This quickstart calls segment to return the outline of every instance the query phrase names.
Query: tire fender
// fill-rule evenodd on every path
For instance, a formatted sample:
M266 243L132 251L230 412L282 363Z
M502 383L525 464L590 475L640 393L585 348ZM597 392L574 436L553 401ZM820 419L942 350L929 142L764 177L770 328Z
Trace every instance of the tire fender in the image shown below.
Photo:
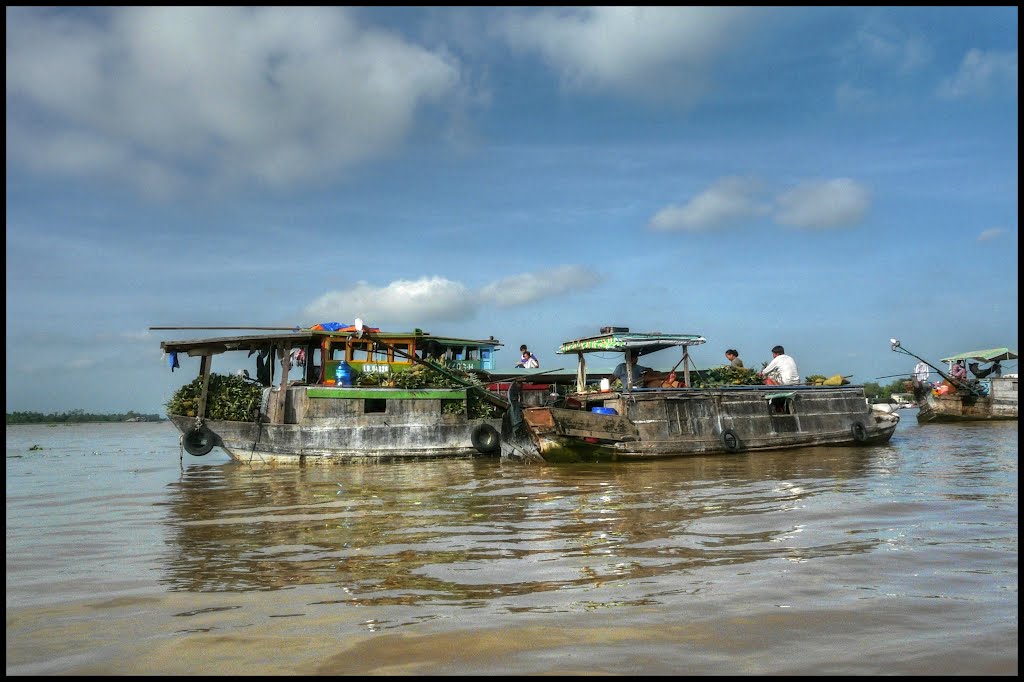
M209 453L215 445L216 438L210 429L206 425L191 428L182 437L182 444L184 448L190 455L197 456L203 456Z
M851 427L851 432L855 441L859 443L864 443L867 439L867 435L865 427L863 423L859 421L855 421Z
M474 448L482 454L491 454L497 452L500 446L500 434L494 427L489 424L480 424L474 428L471 434L471 441Z
M721 434L721 440L726 451L732 453L739 451L741 448L741 443L736 433L731 429L724 429Z

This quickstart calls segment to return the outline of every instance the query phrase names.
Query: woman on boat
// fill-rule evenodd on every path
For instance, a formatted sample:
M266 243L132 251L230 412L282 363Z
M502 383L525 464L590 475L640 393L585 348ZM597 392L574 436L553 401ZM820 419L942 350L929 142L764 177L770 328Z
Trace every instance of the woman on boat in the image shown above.
M734 349L729 349L724 352L726 357L730 362L731 366L734 367L743 368L744 366L743 361L739 357L738 351Z

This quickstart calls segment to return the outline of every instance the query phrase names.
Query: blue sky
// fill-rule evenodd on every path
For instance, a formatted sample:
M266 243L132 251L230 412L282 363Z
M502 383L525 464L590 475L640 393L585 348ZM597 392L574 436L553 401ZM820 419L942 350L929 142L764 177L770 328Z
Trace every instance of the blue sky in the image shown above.
M692 355L701 367L724 362L723 350L736 347L748 366L760 367L782 343L804 374L851 374L856 384L911 370L914 360L889 350L890 336L931 361L969 349L1018 345L1018 11L1017 7L621 8L274 8L6 8L7 39L7 411L160 411L175 388L195 377L197 360L171 374L158 346L161 339L201 337L205 332L150 332L149 326L294 326L361 318L372 326L502 340L501 364L513 366L520 342L532 347L545 369L575 364L554 352L560 343L611 325L705 336Z

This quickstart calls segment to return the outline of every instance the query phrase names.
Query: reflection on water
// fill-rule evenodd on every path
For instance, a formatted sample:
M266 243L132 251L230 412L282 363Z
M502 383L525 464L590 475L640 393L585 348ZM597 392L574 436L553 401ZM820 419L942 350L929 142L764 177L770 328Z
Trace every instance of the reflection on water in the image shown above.
M534 467L486 459L323 467L253 467L237 464L186 470L169 495L171 538L166 581L173 590L272 590L303 584L329 583L345 589L344 601L372 604L455 600L463 603L613 580L638 580L659 574L692 571L711 565L741 564L778 558L798 560L869 552L880 540L869 535L805 535L790 511L827 505L830 497L864 491L864 477L874 457L884 457L884 448L823 448L727 457L700 457L627 464Z

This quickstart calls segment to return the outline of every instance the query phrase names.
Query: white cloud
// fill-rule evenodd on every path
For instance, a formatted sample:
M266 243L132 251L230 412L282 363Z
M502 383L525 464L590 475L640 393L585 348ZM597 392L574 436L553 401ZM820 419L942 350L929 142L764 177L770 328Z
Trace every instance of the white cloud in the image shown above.
M351 289L324 294L305 309L305 315L320 321L332 321L350 323L358 316L371 326L379 326L392 324L405 325L414 324L421 319L438 320L457 320L470 318L478 306L478 297L461 283L435 276L421 278L417 280L397 280L383 287L373 286L362 280Z
M438 321L470 320L485 304L506 307L526 305L548 298L591 288L600 281L600 276L584 267L566 265L547 271L515 275L486 285L476 291L462 283L438 276L425 277L415 280L397 280L381 287L361 281L347 290L326 293L307 306L303 314L311 319L349 323L359 316L366 324L379 327L396 325L404 327Z
M998 238L1006 232L1006 230L1001 228L992 228L981 231L977 238L978 242L990 241Z
M601 279L598 274L584 267L566 265L547 271L522 274L500 280L484 287L481 291L481 300L503 306L526 305L542 299L556 296L565 293L588 289L598 283Z
M915 71L931 60L932 50L922 38L906 35L891 25L883 25L877 22L856 32L854 39L857 48L858 62L860 56L864 56L874 62L901 73L905 74Z
M699 231L717 229L734 225L740 221L766 213L768 209L756 198L760 188L760 183L750 179L734 177L727 177L720 180L683 206L672 205L663 209L653 216L650 222L651 229L667 231Z
M509 15L501 29L502 36L514 49L537 52L559 71L566 86L588 90L643 91L676 95L685 100L692 100L703 92L707 64L720 52L735 45L738 31L754 9L737 7L624 7L598 6L547 9Z
M782 224L799 228L822 229L844 227L852 225L862 221L870 205L870 194L867 189L858 183L848 178L840 178L827 181L802 184L779 196L777 200L777 209L774 215L775 220Z
M7 53L8 155L39 171L91 176L102 174L129 179L155 194L173 191L186 173L199 173L215 184L254 180L266 187L282 188L303 180L321 179L386 154L399 145L425 104L460 99L460 66L447 54L428 50L391 33L358 27L348 9L325 7L116 7L73 12L20 8L7 10Z
M951 99L973 96L985 96L1000 88L1016 96L1018 88L1018 58L1016 52L987 52L977 49L971 49L965 56L956 74L946 79L940 85L936 93L941 97Z

